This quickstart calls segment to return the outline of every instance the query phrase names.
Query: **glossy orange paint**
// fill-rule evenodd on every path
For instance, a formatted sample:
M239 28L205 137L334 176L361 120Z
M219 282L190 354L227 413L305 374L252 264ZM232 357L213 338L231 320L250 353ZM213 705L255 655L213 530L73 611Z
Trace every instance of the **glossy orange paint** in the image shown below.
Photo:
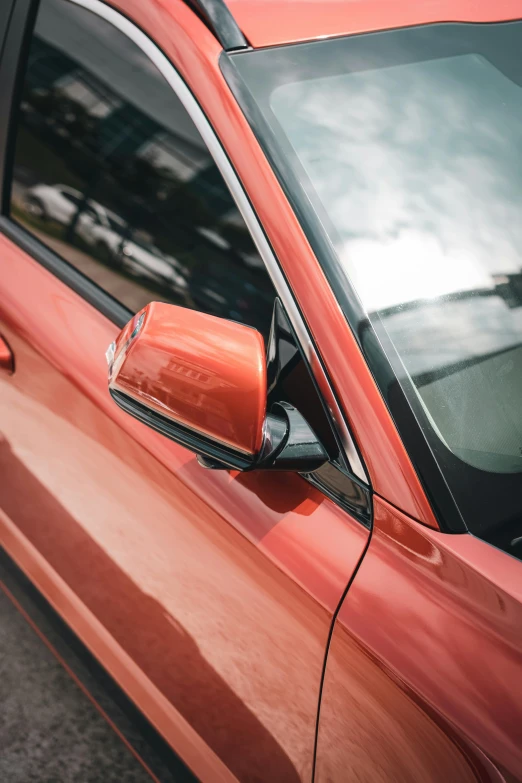
M118 336L118 328L1 234L0 255L7 286L0 286L0 328L16 354L17 370L13 376L0 375L0 542L200 779L211 781L253 780L310 781L318 701L326 645L334 612L368 542L369 532L296 473L203 471L194 455L125 414L112 402L107 387L106 346Z
M520 562L471 535L445 535L422 527L377 497L374 506L374 529L370 546L338 615L331 643L321 706L316 778L319 782L352 780L385 781L506 781L522 781L522 708L518 686L522 664L522 588Z
M0 378L0 539L8 551L169 742L202 780L311 780L320 682L333 616L368 543L369 532L296 474L203 472L191 454L127 416L112 403L107 391L104 351L118 333L114 325L1 235L2 276L10 285L0 287L0 328L16 354L17 372ZM199 19L179 0L119 0L113 4L156 39L194 89L244 183L300 305L366 463L375 489L375 529L371 544L338 615L329 654L320 719L317 780L417 781L522 780L518 728L522 723L514 685L521 667L520 564L469 536L446 536L421 526L393 506L435 528L434 516L384 403L310 247L219 71L220 47Z
M262 152L243 114L222 75L219 67L220 45L201 21L182 0L113 0L112 5L131 18L157 42L197 96L245 187L302 311L333 385L334 390L363 456L374 490L407 513L429 526L438 528L435 517L387 408L348 324L317 260L274 174Z
M254 47L259 47L327 37L344 35L437 22L479 22L502 21L519 18L522 12L519 0L504 0L494 3L489 0L414 0L400 0L394 3L387 0L227 0L227 4L247 38Z
M177 306L154 302L138 313L122 331L116 342L114 364L109 386L141 402L161 414L201 434L244 453L254 455L261 450L267 395L266 357L263 336L256 330L238 323Z
M14 371L14 359L11 351L8 345L0 334L0 371L10 374Z

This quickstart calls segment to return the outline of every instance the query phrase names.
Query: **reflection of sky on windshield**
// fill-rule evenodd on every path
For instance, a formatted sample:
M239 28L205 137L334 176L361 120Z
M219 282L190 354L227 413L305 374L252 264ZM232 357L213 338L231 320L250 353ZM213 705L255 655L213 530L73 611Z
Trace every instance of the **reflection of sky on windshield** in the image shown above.
M522 377L522 225L522 89L480 55L467 55L282 85L271 95L271 107L293 146L339 236L338 255L382 339L384 328L395 346L405 368L418 387L431 423L448 447L466 461L484 470L509 472L521 470L522 430L520 415L520 381Z
M493 275L521 272L522 224L520 213L522 190L522 90L480 55L465 55L290 84L278 88L271 97L271 106L304 166L341 239L340 256L368 312L392 308L416 300L475 290L494 289ZM438 308L435 318L428 308L385 318L400 352L419 357L409 369L414 373L427 363L440 364L435 354L448 354L452 361L519 342L522 331L522 308L509 309L501 299L482 297ZM440 339L457 333L454 346L435 345L431 359L426 356L426 337L434 328L441 332Z
M478 297L454 301L441 300L426 304L420 309L409 309L392 312L383 319L386 329L394 344L400 348L401 357L413 376L417 376L437 368L452 366L464 359L478 358L502 349L520 344L522 332L522 307L509 312L505 304L498 296Z
M271 106L290 139L343 241L341 256L368 310L382 309L408 300L491 285L489 273L519 271L522 224L520 219L522 98L521 89L479 55L462 56L320 79L281 87L272 95Z

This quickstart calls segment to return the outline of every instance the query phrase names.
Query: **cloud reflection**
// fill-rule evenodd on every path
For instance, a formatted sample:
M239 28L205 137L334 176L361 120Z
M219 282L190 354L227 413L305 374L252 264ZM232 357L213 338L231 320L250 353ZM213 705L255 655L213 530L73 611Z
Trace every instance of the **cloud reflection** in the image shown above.
M337 233L336 242L340 262L355 287L370 318L397 349L405 374L413 379L426 410L443 441L465 460L487 470L520 470L522 447L521 418L515 391L522 367L522 350L514 351L507 362L497 361L498 354L522 344L522 222L519 215L522 190L522 89L484 57L467 54L286 84L273 91L270 105L289 139ZM490 423L477 434L476 419L486 418ZM451 384L442 379L452 375Z

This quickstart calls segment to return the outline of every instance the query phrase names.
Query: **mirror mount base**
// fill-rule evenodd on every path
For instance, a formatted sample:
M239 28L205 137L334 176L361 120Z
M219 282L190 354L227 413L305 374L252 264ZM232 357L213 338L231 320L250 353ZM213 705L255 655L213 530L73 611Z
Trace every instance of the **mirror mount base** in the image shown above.
M202 454L197 454L197 458L198 464L202 467L206 469L213 470L229 470L231 466L229 466L224 463L214 459L208 457Z
M271 440L271 449L263 448L252 469L256 469L301 472L312 472L328 462L328 454L307 422L295 407L285 402L277 402L272 405L271 412L266 416L265 433L270 432ZM286 432L282 435L282 423ZM265 444L267 439L265 434Z
M267 416L265 421L263 445L261 451L251 465L243 470L272 470L312 473L328 461L328 456L325 450L306 421L296 409L288 403L279 402L272 405L272 410ZM207 469L230 469L230 466L202 454L198 454L198 464Z

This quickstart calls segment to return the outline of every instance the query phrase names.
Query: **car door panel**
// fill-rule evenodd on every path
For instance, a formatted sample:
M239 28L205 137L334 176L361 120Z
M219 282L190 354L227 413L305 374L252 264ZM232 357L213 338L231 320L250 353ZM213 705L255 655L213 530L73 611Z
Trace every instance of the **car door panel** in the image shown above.
M112 648L113 675L201 778L209 777L209 769L228 770L240 780L310 780L316 717L324 655L333 614L366 546L369 531L296 474L205 472L190 453L122 413L109 399L104 351L119 329L3 235L0 246L7 286L0 286L0 330L14 352L16 373L0 377L1 486L0 495L2 543L88 645L105 661L99 637ZM65 585L71 602L62 597L56 585Z
M517 781L522 779L521 712L517 685L522 659L522 598L517 561L473 536L441 534L423 527L375 496L372 541L336 619L328 656L320 713L316 777L318 781L437 781Z

